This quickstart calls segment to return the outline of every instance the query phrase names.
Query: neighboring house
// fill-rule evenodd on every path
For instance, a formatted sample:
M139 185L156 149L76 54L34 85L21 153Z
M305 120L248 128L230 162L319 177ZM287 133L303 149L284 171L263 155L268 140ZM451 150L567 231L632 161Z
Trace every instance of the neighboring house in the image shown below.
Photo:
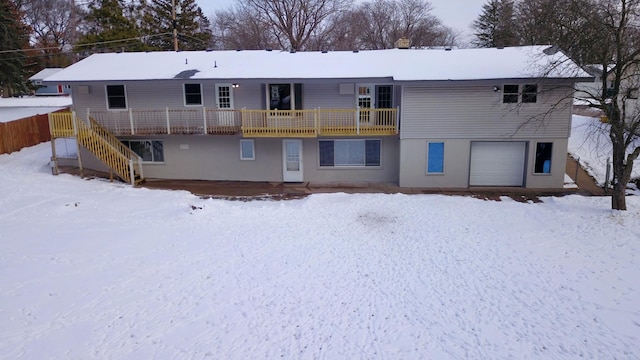
M75 127L89 148L95 146L101 125L144 159L139 167L130 166L120 173L130 172L152 178L323 183L393 183L403 187L421 187L520 186L532 188L559 188L563 186L574 82L593 79L559 51L550 51L548 45L499 49L431 50L403 49L342 52L227 51L116 53L93 55L47 78L46 82L72 86L74 114L82 121ZM55 136L74 134L68 119L53 119Z
M57 84L53 83L45 84L43 82L44 79L62 70L62 68L45 68L31 77L29 79L36 88L35 95L40 96L51 96L70 95L71 91L71 86L69 85Z

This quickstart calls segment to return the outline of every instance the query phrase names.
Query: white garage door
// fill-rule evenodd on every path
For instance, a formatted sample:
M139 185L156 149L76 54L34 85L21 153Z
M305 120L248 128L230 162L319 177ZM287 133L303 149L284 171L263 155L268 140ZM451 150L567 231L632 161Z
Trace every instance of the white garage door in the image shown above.
M471 147L470 175L469 186L523 186L526 146L526 142L472 142Z

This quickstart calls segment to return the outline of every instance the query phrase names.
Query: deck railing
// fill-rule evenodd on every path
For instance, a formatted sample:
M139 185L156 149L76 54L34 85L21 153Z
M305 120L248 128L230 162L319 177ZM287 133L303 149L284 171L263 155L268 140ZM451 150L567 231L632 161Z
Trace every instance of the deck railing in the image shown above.
M393 135L398 133L398 109L323 109L301 110L257 110L243 109L239 110L202 108L194 109L166 109L146 110L130 109L126 111L88 111L88 117L90 116L115 135L198 134L235 134L240 132L247 137L291 137Z
M106 129L93 119L91 117L87 123L81 119L77 118L73 112L49 113L50 130L52 138L65 137L75 137L79 144L83 146L117 174L121 178L127 183L136 184L144 180L142 165L142 159L134 152L127 147Z

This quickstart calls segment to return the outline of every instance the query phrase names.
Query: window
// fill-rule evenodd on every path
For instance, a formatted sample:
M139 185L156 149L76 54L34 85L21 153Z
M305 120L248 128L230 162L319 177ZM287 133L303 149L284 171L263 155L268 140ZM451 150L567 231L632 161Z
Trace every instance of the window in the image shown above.
M541 143L537 143L536 148L535 162L534 169L534 173L539 174L551 174L551 169L552 147L553 144L549 142L545 142Z
M440 174L444 173L444 142L428 142L427 167L427 174Z
M537 85L533 84L523 85L522 102L525 103L536 103L537 101L537 96L538 90Z
M504 85L503 88L503 103L517 103L518 101L518 85Z
M202 105L202 99L201 84L184 84L184 89L185 105Z
M377 85L376 88L376 94L377 100L376 107L383 109L393 108L393 85Z
M243 160L255 160L254 140L252 139L241 139L240 142L240 159Z
M268 91L267 91L269 110L298 110L302 109L302 84L269 84L267 87Z
M319 162L321 167L329 167L352 166L356 167L367 166L380 166L381 148L381 140L319 140Z
M126 109L127 107L126 99L125 86L123 85L107 85L106 88L107 99L107 103L108 109Z
M509 84L503 86L503 103L518 103L520 95L520 85ZM526 84L522 86L522 94L521 103L537 103L538 85L534 84Z
M141 157L144 162L164 162L163 145L162 141L156 140L122 140L123 145L124 144Z

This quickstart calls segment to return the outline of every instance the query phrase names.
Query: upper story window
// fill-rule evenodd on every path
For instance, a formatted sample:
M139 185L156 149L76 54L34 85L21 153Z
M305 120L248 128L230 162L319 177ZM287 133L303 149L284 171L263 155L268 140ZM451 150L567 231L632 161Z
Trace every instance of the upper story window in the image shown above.
M184 84L184 91L185 105L202 105L202 95L201 84Z
M522 85L512 84L507 84L503 86L503 103L536 103L537 101L538 89L538 85L534 84L526 84Z
M302 84L269 84L267 87L267 101L270 110L302 110Z
M536 103L537 101L538 88L536 84L525 84L527 85L523 85L522 98L522 102L525 103Z
M107 107L109 109L127 109L126 93L124 85L106 85Z

